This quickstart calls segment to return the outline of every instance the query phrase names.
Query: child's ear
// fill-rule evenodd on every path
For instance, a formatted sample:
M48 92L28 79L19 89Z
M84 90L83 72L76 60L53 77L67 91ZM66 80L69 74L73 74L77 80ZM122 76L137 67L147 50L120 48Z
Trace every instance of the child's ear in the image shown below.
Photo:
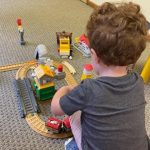
M91 55L96 62L96 63L100 63L100 59L97 55L94 49L92 47L91 50Z

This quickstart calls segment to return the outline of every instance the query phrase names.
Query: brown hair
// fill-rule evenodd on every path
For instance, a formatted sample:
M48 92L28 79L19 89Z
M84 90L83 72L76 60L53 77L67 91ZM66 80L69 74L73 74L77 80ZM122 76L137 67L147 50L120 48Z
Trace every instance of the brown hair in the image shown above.
M133 64L137 61L141 54L144 49L145 49L146 45L145 35L147 34L146 27L146 20L142 13L140 13L140 6L130 2L131 3L126 3L114 4L106 2L107 3L104 3L95 10L94 11L91 15L89 20L87 24L87 35L89 39L90 44L90 48L94 49L98 57L102 60L104 64L109 65L123 66L131 64Z

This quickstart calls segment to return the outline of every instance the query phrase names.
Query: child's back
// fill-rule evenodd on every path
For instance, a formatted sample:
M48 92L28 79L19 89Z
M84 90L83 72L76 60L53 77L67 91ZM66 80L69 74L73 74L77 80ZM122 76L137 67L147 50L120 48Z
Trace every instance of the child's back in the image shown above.
M148 150L147 137L145 127L145 109L144 88L142 78L136 73L131 73L127 74L127 66L131 64L135 64L144 49L146 45L145 34L146 36L146 19L140 12L140 7L132 3L119 5L115 5L109 3L105 3L92 13L87 25L87 33L89 40L91 51L91 56L93 67L99 78L93 79L87 79L79 85L73 89L69 87L64 87L57 92L52 101L52 109L55 114L62 114L64 113L71 116L71 125L73 133L79 149L88 150ZM76 115L80 109L81 113L81 129L80 126L80 115ZM74 122L72 118L76 118Z
M77 104L83 106L82 101L84 102L84 107L86 107L82 109L82 143L85 150L92 150L90 149L97 150L147 150L147 144L145 126L145 119L144 115L145 109L145 102L143 88L143 82L137 73L132 73L125 76L119 77L100 77L96 79L90 80L91 79L86 80L82 85L82 92L86 92L81 94L80 93L81 89L75 87L74 91L69 94L69 98L72 97L72 101L65 101L70 109L74 110L77 106ZM87 95L83 100L82 95ZM69 110L64 109L66 113Z

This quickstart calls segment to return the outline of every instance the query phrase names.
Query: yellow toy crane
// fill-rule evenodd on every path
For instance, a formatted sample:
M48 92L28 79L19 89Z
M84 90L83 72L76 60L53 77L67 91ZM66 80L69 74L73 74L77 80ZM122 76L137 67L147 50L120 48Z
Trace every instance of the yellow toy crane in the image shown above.
M72 33L67 32L63 31L64 32L56 32L57 42L58 47L58 51L60 55L62 58L66 58L66 57L70 59L72 59L72 50L71 46L72 42Z
M150 78L150 55L147 60L141 73L141 75L144 81L144 83L148 83L148 82Z

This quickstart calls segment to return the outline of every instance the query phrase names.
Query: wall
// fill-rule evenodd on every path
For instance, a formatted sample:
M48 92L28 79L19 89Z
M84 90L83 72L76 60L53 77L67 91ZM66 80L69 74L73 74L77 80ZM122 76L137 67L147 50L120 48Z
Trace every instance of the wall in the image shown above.
M134 2L140 5L141 7L141 9L143 13L149 22L150 22L150 11L149 4L149 0L120 0L124 2L130 1ZM92 2L96 4L97 5L101 4L102 3L107 1L112 2L121 2L117 0L89 0Z

